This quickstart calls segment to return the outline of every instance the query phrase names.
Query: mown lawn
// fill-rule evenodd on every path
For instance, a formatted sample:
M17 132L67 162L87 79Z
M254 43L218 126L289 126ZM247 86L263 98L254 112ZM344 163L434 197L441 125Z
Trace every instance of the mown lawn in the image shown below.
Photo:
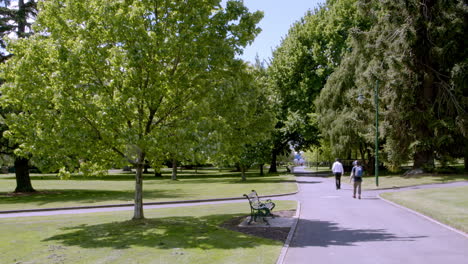
M231 204L209 205L179 208L170 208L145 210L146 221L130 221L132 211L105 213L9 218L0 219L0 232L3 236L0 240L0 258L2 263L121 263L125 264L136 263L168 264L173 263L195 263L199 264L224 263L241 264L246 263L273 264L279 256L283 243L277 241L255 237L225 229L219 226L225 221L234 217L249 214L248 204L244 203L235 203ZM296 201L277 201L277 210L288 210L296 208Z
M374 176L365 176L363 179L362 188L367 189L372 189L393 188L418 185L440 183L445 183L459 181L468 181L468 174L460 174L434 175L426 174L424 175L407 177L399 175L389 175L379 176L379 185L377 188L375 178ZM345 177L346 182L349 177L349 173Z
M468 186L461 187L440 188L434 189L426 189L406 191L387 193L382 194L382 197L412 209L446 224L468 233Z
M69 180L60 180L54 175L32 175L32 181L33 187L40 192L32 195L26 194L17 195L12 193L16 185L14 174L0 176L0 210L9 210L43 208L98 205L121 204L133 203L134 195L134 176L129 174L116 174L100 177L73 177ZM158 202L233 197L240 197L254 189L261 195L276 194L293 192L298 189L293 175L271 175L260 176L254 173L247 176L247 181L242 182L238 174L228 172L208 171L195 173L188 171L181 172L176 182L167 177L155 177L151 175L145 175L143 187L144 192L143 196L144 202Z

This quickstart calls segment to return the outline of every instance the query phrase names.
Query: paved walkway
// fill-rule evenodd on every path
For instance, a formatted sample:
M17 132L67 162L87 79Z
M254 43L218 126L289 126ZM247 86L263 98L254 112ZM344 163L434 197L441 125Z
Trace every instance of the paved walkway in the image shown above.
M353 199L351 185L345 183L340 191L335 189L334 178L328 178L297 176L300 191L296 196L301 203L301 212L296 230L284 260L284 264L319 263L358 263L362 264L393 263L420 263L429 264L434 263L466 264L468 260L468 239L462 235L408 211L385 202L376 196L383 191L363 191L362 200ZM296 168L295 172L301 172L302 168ZM420 186L414 188L424 188Z

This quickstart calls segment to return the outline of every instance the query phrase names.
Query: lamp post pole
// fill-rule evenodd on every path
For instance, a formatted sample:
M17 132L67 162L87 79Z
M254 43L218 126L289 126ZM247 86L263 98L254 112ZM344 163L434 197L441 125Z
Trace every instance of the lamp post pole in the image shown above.
M379 119L378 100L378 90L379 82L380 81L376 80L375 91L375 96L374 94L375 100L375 119L376 125L375 146L375 178L376 186L379 186L379 178L378 180L379 174L379 163L378 159L379 155L378 153L379 143Z

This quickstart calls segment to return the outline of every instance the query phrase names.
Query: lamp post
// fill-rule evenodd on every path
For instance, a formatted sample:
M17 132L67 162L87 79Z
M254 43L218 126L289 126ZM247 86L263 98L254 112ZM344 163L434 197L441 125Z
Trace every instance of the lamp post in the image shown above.
M377 79L374 92L375 110L375 124L376 128L375 139L375 178L376 186L379 186L379 163L378 161L379 157L379 153L378 149L379 145L379 120L378 99L378 89L379 83ZM362 104L363 103L365 99L362 94L359 94L358 98L357 99L360 104Z

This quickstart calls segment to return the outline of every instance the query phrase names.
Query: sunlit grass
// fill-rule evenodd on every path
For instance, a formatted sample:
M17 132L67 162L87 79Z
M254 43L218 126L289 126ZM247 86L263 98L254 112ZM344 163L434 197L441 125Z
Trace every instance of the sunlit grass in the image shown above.
M221 223L236 216L247 215L251 212L246 202L230 204L176 208L145 210L146 221L130 221L132 211L38 217L10 218L0 219L0 232L2 236L0 243L0 259L5 263L142 263L207 263L249 263L270 264L275 263L283 244L277 241L255 237L225 229L220 227ZM277 210L287 210L296 208L296 203L292 201L277 201Z
M13 175L0 177L0 210L8 210L42 208L118 204L124 204L133 203L134 195L134 175L120 174L100 177L74 177L70 180L60 180L54 175L32 175L32 184L39 193L32 195L14 195L10 192L14 189L16 183ZM262 195L287 193L296 191L297 187L294 181L294 175L271 175L260 176L256 174L247 175L247 181L243 182L236 174L219 175L213 172L209 176L191 177L179 177L179 181L173 181L166 177L145 176L143 187L144 193L143 198L145 202L157 202L239 197L253 189Z
M382 194L383 197L431 217L441 222L468 233L468 186L464 186L462 187L457 187L432 189L426 189L386 193Z
M407 177L399 175L387 175L379 176L379 187L376 186L376 181L374 176L366 176L364 177L362 185L364 189L372 189L391 188L395 188L409 186L421 185L425 184L444 183L459 181L464 181L468 180L468 175L464 174L442 175L434 175L424 174L426 175L413 176ZM348 174L345 178L349 177Z

